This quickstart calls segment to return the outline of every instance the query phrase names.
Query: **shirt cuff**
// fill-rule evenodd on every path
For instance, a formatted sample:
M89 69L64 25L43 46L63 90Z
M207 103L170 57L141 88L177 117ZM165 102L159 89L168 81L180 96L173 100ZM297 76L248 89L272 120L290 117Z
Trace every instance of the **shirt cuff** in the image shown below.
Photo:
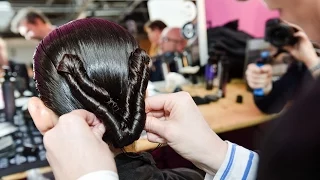
M228 151L225 159L223 163L218 171L215 175L206 174L205 179L206 180L224 180L228 179L233 180L254 180L256 177L257 169L259 158L258 154L243 147L232 143L227 141L228 145Z
M98 171L87 174L77 179L80 180L107 180L105 179L112 180L119 180L118 174L112 171L102 170L104 171Z

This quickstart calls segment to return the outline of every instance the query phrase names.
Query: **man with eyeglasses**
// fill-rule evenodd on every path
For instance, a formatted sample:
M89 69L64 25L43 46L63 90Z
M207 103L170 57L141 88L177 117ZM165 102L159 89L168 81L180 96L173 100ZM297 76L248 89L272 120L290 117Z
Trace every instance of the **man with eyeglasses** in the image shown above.
M151 81L163 81L165 78L165 74L168 72L177 72L177 67L175 67L175 64L173 60L176 55L182 53L185 48L187 44L187 40L182 37L181 29L176 27L174 27L168 28L170 27L163 29L161 36L159 44L160 49L160 53L158 56L154 58L151 69L150 78Z
M187 42L182 36L181 29L179 28L173 27L175 28L168 28L164 29L161 35L160 44L161 53L174 52L180 52L180 53L185 49Z

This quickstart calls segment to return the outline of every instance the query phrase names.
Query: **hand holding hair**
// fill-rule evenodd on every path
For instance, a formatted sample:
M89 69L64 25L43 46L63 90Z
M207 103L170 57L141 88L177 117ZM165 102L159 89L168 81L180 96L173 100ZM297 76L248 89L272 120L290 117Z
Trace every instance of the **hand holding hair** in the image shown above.
M37 127L44 135L43 139L45 147L47 151L47 158L54 173L56 179L77 179L89 173L104 170L117 172L113 155L108 146L102 139L102 137L105 131L104 125L98 120L94 114L84 110L75 110L58 118L58 117L54 115L52 111L45 106L39 98L33 98L29 101L28 108L30 113ZM43 121L50 121L53 126L44 126Z
M145 129L147 132L148 140L152 142L161 143L166 143L182 156L192 162L201 169L211 174L218 170L225 158L228 146L227 143L220 139L212 130L204 119L198 108L188 93L184 92L179 92L179 93L159 95L157 96L147 97L146 102L146 109L147 117Z

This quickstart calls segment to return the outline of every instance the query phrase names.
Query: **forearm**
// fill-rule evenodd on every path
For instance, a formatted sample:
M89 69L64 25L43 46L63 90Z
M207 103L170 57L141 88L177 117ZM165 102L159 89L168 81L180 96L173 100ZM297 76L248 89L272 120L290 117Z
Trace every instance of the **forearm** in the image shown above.
M228 150L225 158L221 166L217 172L218 173L208 173L205 178L205 180L236 179L244 179L248 180L255 179L256 177L257 170L259 158L258 154L235 144L228 142Z
M193 158L195 159L189 159L200 169L201 169L207 173L212 174L213 174L218 171L219 168L221 167L224 160L226 156L228 150L228 146L227 142L223 141L217 134L212 131L210 136L207 136L206 142L207 142L200 152L197 152L198 156Z

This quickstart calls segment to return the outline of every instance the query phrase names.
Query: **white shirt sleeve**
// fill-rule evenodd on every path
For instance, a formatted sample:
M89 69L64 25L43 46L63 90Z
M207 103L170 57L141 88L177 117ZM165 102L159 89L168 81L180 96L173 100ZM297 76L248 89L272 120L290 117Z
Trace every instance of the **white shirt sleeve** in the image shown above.
M98 171L87 174L77 179L80 180L119 180L118 174L112 171L109 171L106 170L102 171Z
M259 158L258 154L245 148L232 143L227 141L228 145L228 151L225 159L222 165L218 171L215 175L206 174L205 179L206 180L255 180L256 176Z

